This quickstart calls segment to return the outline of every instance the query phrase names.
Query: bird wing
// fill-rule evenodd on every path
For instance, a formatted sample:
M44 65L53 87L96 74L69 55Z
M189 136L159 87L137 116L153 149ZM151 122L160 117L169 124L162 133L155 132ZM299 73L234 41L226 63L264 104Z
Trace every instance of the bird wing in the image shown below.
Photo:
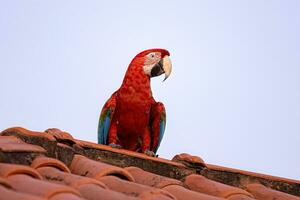
M104 105L101 112L99 119L98 128L98 143L101 144L107 145L108 141L108 137L109 131L110 126L116 106L116 93L114 93L107 101Z
M161 142L163 137L166 125L166 114L165 109L163 104L159 102L158 102L154 104L153 105L151 109L151 119L152 125L151 123L152 135L152 146L151 150L156 153Z

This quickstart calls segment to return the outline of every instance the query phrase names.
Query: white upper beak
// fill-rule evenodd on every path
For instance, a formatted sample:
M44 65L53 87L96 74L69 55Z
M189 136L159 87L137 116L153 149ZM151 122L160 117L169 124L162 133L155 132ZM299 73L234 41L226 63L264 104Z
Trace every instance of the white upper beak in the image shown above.
M170 76L172 69L172 64L170 59L169 56L165 56L163 59L163 69L165 73L165 77L163 81L164 81Z

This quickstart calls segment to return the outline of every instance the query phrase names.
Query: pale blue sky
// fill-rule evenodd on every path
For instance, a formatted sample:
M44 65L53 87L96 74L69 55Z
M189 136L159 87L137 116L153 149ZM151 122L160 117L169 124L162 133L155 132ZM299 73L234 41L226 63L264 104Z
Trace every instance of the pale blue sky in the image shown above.
M48 1L0 0L0 67L1 71L0 86L0 130L17 125L33 130L42 131L50 127L56 127L69 132L76 138L96 142L97 123L100 110L107 99L120 85L129 62L139 52L145 49L156 47L165 48L170 51L173 64L173 72L168 80L162 83L163 76L152 80L152 88L155 98L165 104L167 111L167 127L163 141L158 152L161 157L171 158L178 153L185 152L200 156L208 163L291 178L300 179L300 146L300 78L300 1L282 0L264 1L260 0L212 1L165 1L121 1L68 1L54 0Z

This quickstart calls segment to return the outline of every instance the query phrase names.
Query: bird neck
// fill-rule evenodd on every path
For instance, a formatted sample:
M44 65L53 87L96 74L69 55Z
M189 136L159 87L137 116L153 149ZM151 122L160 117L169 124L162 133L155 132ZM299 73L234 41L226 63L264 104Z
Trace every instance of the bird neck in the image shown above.
M139 99L144 100L152 97L152 94L150 81L150 77L146 75L143 71L141 67L134 66L130 66L132 67L129 67L126 73L122 84L119 91L121 96L122 95L128 97L141 98Z

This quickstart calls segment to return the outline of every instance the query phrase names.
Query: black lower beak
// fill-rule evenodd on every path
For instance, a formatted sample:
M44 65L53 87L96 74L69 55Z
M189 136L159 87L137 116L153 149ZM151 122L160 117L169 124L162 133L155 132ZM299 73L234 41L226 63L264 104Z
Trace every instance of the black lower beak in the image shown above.
M151 77L159 76L160 75L164 73L163 65L163 61L162 59L155 65L154 66L151 70Z

